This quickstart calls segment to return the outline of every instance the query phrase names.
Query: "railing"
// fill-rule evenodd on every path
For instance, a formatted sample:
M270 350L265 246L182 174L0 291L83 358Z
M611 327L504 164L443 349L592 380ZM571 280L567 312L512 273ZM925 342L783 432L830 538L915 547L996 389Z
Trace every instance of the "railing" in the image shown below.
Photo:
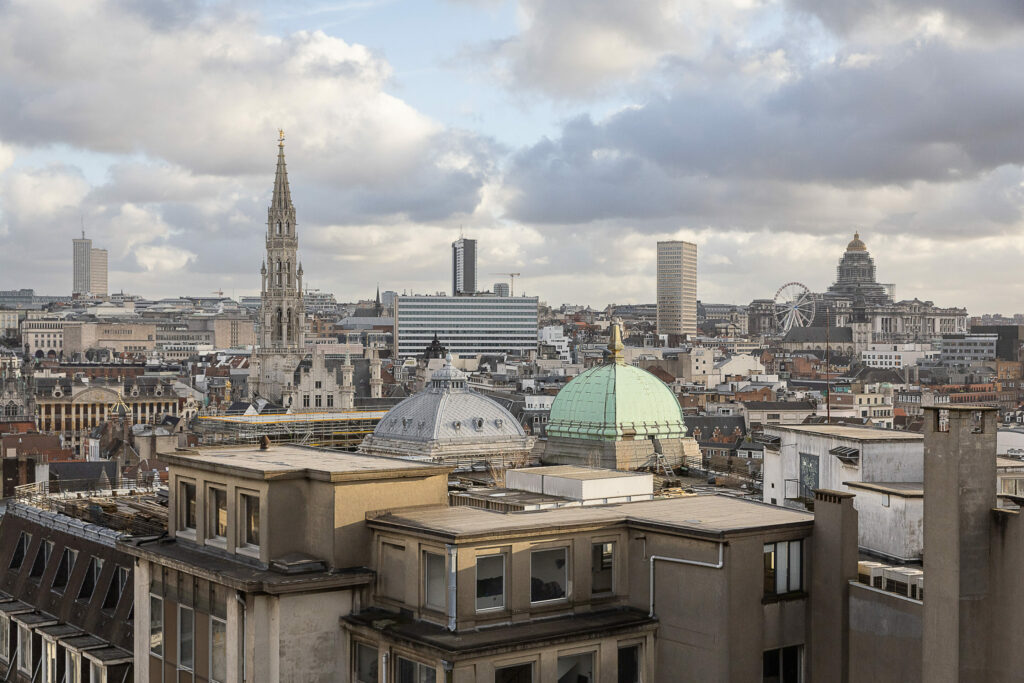
M138 499L143 494L155 494L161 483L150 474L139 479L121 479L116 485L103 487L95 480L54 480L16 486L14 495L10 502L65 515L88 523L100 525L115 531L136 535L156 535L166 531L166 509L153 502L143 502Z

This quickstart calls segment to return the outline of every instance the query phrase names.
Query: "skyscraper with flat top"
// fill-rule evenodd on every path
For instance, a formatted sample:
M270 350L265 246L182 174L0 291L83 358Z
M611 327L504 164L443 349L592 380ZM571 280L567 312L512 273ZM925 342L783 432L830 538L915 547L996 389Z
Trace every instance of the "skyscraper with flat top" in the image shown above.
M89 292L95 296L107 296L108 292L108 253L106 249L100 249L92 248L90 251L90 259Z
M659 241L657 245L657 330L659 334L695 335L697 330L697 244L681 241Z
M73 239L73 286L72 293L83 295L89 293L91 286L91 240L86 238L83 229L81 238Z
M453 253L452 260L453 274L452 294L456 296L464 294L475 294L477 289L477 241L473 239L461 238L452 243Z

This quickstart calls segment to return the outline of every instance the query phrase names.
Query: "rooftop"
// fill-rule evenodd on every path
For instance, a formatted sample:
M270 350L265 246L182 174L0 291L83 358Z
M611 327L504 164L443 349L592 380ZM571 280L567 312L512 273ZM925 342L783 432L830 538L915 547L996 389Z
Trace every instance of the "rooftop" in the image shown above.
M870 482L848 481L843 483L850 488L867 490L894 495L905 498L923 498L923 482Z
M885 442L890 441L923 441L923 434L844 425L822 425L770 425L766 427L773 430L799 432L866 442L871 441Z
M530 512L499 513L471 507L436 506L391 512L369 520L370 526L398 527L453 539L468 541L474 538L539 532L562 533L566 527L610 526L628 522L636 524L669 527L677 531L698 536L718 538L728 534L747 530L808 525L814 523L812 514L721 495L707 495L589 507L568 507Z
M425 464L409 460L307 447L275 444L265 450L251 445L189 449L180 449L173 452L160 454L170 465L203 469L212 469L248 478L267 479L306 478L331 481L422 476L449 472L451 468L432 464Z

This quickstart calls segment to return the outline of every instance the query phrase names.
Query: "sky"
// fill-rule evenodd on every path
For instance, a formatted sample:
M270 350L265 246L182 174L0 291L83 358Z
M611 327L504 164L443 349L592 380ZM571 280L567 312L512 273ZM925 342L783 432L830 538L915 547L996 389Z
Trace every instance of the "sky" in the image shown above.
M829 285L846 244L858 230L875 259L879 281L896 284L897 299L919 297L943 306L966 306L971 314L1023 312L1024 206L1024 5L1017 0L519 0L290 0L0 0L0 289L30 287L49 295L71 291L71 240L82 230L109 253L110 289L150 297L257 293L279 129L283 129L306 284L352 302L381 290L432 292L450 290L450 243L461 234L478 239L481 286L508 280L499 273L520 272L515 289L553 305L654 302L656 241L680 238L698 243L698 297L706 302L747 303L796 280L819 292Z

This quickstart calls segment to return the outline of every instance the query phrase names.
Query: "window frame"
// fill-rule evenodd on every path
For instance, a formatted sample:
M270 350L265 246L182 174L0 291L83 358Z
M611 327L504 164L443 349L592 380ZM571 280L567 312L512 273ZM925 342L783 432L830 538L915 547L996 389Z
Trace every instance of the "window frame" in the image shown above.
M772 598L801 593L804 591L804 557L803 538L781 541L765 542L763 548L763 589L765 598ZM785 579L779 575L781 571L785 571ZM768 557L773 558L770 568ZM784 547L784 552L779 550Z
M616 573L615 568L616 544L614 540L604 541L597 541L595 540L591 542L591 595L600 596L615 595L615 589ZM610 564L607 570L610 576L609 584L609 588L604 590L595 590L594 586L595 568L595 549L604 546L610 546ZM604 552L602 549L601 554L601 562L604 563Z
M238 490L236 497L236 509L237 549L244 551L259 552L260 548L260 537L261 499L258 491ZM255 501L256 521L255 532L256 544L249 542L249 533L250 529L247 499Z
M18 630L17 659L16 665L18 672L31 676L32 672L32 633L30 628L22 624L17 624ZM23 634L27 634L27 651L24 647L23 638ZM27 666L23 667L24 660L26 656L26 650L28 659Z
M433 675L433 683L437 683L437 672L436 667L400 654L396 654L392 657L394 661L392 675L394 683L401 683L401 669L403 662L413 666L413 683L420 683L422 673L429 673Z
M229 513L228 490L226 486L215 484L208 484L206 488L206 518L205 541L213 544L226 545L229 532ZM221 509L218 505L218 500L223 501L223 534L218 533L220 521L218 513Z
M475 582L474 612L478 613L499 612L505 610L507 605L507 589L508 585L507 576L508 563L507 558L508 554L505 552L494 552L490 553L477 555L474 562ZM502 588L500 605L496 605L482 608L479 606L480 594L479 596L480 565L479 561L500 558L502 565L501 576Z
M359 641L354 641L352 651L352 677L353 683L378 683L380 679L380 651L377 646ZM372 681L365 681L359 677L359 658L360 648L374 652L374 660L377 671L376 679Z
M176 535L182 535L195 539L198 533L198 491L197 482L193 479L179 478L177 482L176 513ZM187 503L188 497L184 492L191 488L191 511Z
M423 599L422 604L425 609L443 613L447 610L448 571L446 554L429 549L422 549L421 553L423 589ZM431 573L429 557L438 558L440 562L441 574L441 586L440 603L431 603L430 596Z
M32 535L24 531L21 531L9 564L8 570L19 571L24 567L31 541Z
M194 608L184 605L178 603L177 626L177 661L176 666L178 671L187 671L194 672L195 662L195 612ZM190 661L188 665L183 662L182 651L183 653L182 639L184 619L181 617L185 611L188 611L191 625L190 640Z
M568 601L571 595L570 548L566 545L530 549L530 606L536 606L545 605ZM563 595L558 597L535 600L533 593L534 563L535 556L540 553L549 553L561 550L565 563L563 570L565 578L564 583Z
M72 573L77 562L78 551L65 546L62 551L58 566L51 581L51 591L63 595L69 586ZM63 584L58 585L57 581L63 577ZM62 570L65 574L61 577ZM65 560L67 563L65 568Z
M149 654L157 657L163 660L164 656L165 629L164 601L163 597L150 593L150 621ZM159 640L158 651L154 650L153 644L154 626L157 625L159 630ZM154 616L159 613L159 623L155 624ZM159 603L159 610L154 610L154 605Z
M209 635L209 651L208 655L209 669L209 683L227 683L227 620L210 615L209 618L210 622L208 631ZM219 679L214 677L215 628L215 624L220 624L223 629L223 662L224 664L223 679Z
M0 614L0 661L10 664L10 651L11 635L10 631L11 621L10 616L6 614Z

